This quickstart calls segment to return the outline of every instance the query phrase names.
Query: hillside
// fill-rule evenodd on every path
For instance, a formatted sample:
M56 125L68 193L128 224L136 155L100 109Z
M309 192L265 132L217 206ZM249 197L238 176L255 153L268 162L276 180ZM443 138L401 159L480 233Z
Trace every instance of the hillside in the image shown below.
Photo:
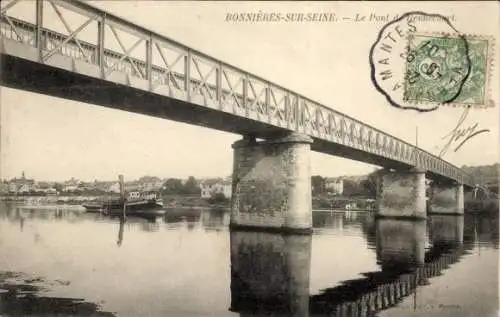
M470 174L474 176L478 181L478 183L485 184L498 184L498 174L499 164L497 163L492 165L474 166L467 166L465 165L460 168Z

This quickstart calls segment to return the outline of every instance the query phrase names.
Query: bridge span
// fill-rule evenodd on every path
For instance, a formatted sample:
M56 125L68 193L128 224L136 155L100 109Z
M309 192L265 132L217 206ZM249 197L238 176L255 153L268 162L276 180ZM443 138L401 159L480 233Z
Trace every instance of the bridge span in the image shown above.
M233 144L234 154L232 217L231 223L236 226L264 227L306 230L311 229L311 193L309 156L311 150L381 166L387 169L379 185L379 215L418 218L426 218L425 178L433 179L435 185L431 203L432 211L463 214L463 188L473 186L474 180L459 168L409 143L288 89L209 56L159 34L77 0L23 0L31 5L35 19L31 21L8 15L21 0L13 0L1 6L0 47L3 86L179 121L243 135L243 139ZM68 12L84 21L73 29L65 16ZM52 20L45 18L48 12L58 19L64 29L58 30Z

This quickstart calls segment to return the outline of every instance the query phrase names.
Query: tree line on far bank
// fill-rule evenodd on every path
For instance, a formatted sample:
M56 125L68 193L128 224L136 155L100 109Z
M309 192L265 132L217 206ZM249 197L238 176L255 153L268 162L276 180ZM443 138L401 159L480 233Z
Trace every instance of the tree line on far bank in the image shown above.
M183 180L174 178L167 179L163 185L163 187L160 192L165 195L201 195L201 189L199 185L200 182L191 175L184 183Z
M367 175L365 178L358 182L348 178L344 178L343 183L343 191L341 195L333 195L332 189L328 189L326 185L327 178L317 175L311 177L312 191L312 195L316 197L329 196L339 196L376 199L377 183L378 174L383 171L379 169ZM201 196L200 180L190 175L187 180L172 178L167 179L159 190L162 195L172 195ZM498 193L498 164L482 166L462 166L462 169L468 173L473 174L476 178L481 180L489 190L496 194ZM64 183L55 183L53 186L56 191L63 194L72 195L104 195L108 193L103 189L97 188L79 187L70 192L64 190ZM18 193L18 195L46 195L46 193L32 191L25 193ZM160 178L153 177L144 177L139 180L147 181L151 178L158 180Z
M169 178L163 183L162 187L157 189L162 195L174 195L197 196L201 196L201 190L200 185L201 181L192 176L191 176L186 180L175 178ZM343 192L342 196L355 196L369 198L374 198L376 194L376 182L374 173L372 173L364 180L358 182L348 179L344 179L343 184ZM59 194L74 195L102 195L109 194L106 190L99 188L78 187L70 191L65 191L63 183L55 183L53 187ZM331 191L325 187L325 183L326 178L318 175L311 177L312 191L313 196L319 196L331 194ZM17 195L45 195L45 193L33 191Z

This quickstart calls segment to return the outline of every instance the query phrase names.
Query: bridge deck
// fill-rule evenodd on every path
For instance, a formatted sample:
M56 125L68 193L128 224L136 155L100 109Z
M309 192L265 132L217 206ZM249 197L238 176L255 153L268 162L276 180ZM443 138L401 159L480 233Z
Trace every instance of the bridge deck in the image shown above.
M312 146L313 150L381 166L393 168L417 166L426 170L430 178L456 181L472 187L474 180L457 167L415 146L294 92L192 49L158 34L76 0L57 1L43 0L32 1L37 18L35 24L9 16L7 11L19 1L15 0L2 8L0 27L1 36L0 51L2 55L2 85L80 101L198 125L239 134L251 134L263 138L285 131L294 131L310 135L315 141ZM42 24L44 8L50 4L67 30L66 34L45 28ZM61 12L61 8L84 16L88 20L75 30L70 28ZM85 28L95 23L97 32L94 43L79 38ZM128 49L120 39L120 34L127 34L138 40ZM109 37L115 37L122 51L118 52L104 40ZM142 50L144 57L139 58L132 53Z

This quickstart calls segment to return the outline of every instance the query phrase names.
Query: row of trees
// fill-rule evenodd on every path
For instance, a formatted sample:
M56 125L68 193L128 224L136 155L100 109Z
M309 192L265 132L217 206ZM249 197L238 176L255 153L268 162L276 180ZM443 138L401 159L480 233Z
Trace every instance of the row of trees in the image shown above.
M181 179L171 178L166 181L162 189L162 194L166 194L191 195L201 195L201 190L199 186L199 182L191 175L184 183Z
M496 163L491 165L473 166L469 166L465 165L461 167L462 170L469 174L473 175L477 182L483 185L488 184L498 184L498 177L499 165L500 164Z

